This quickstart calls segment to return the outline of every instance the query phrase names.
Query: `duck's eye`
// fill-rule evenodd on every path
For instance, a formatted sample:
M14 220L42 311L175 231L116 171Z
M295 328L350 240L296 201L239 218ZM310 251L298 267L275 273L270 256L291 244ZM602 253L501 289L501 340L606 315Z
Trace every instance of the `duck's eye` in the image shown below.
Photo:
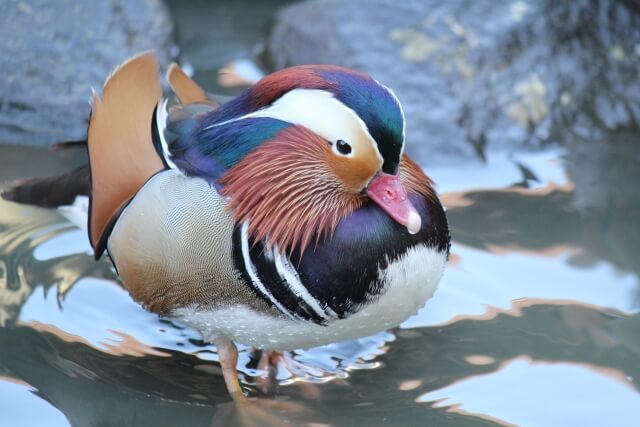
M336 143L336 147L339 153L345 155L351 154L352 148L348 143L343 140L338 140Z

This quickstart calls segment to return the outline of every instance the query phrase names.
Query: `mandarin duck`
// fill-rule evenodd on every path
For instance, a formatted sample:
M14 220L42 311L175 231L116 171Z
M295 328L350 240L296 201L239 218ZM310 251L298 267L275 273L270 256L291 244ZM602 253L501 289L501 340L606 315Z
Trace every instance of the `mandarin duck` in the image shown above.
M216 344L227 389L235 399L243 396L236 370L238 354L234 343L281 352L365 336L396 326L416 312L434 292L444 270L449 251L449 233L445 213L431 181L405 153L405 121L401 105L392 91L365 74L336 66L312 65L290 67L266 76L232 100L220 105L174 64L169 68L168 81L176 96L164 101L154 54L145 52L129 60L113 72L104 85L102 99L94 92L87 141L89 165L60 176L23 182L3 193L4 199L50 207L68 205L89 196L86 228L97 260L106 252L128 292L149 311L175 319L199 331L205 340Z

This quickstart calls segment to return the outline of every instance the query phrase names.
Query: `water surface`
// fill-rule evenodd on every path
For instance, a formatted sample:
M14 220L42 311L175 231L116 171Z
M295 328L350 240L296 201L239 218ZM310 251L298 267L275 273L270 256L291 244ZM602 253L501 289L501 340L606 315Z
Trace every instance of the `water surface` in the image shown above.
M436 182L448 212L453 239L450 263L436 295L400 328L360 339L290 353L276 372L277 389L265 391L257 355L243 347L240 357L241 381L250 393L271 404L268 412L295 425L485 426L490 425L557 426L640 426L640 261L640 197L636 187L640 179L640 132L636 129L605 133L596 141L563 141L565 148L551 148L538 152L488 152L486 162L431 166L428 158L417 159ZM95 263L85 234L55 212L0 201L0 426L195 426L230 425L236 419L219 369L215 346L202 342L196 332L144 311L127 295L106 259ZM233 93L214 76L229 60L256 58L275 3L253 7L249 16L244 2L213 9L194 1L187 10L171 0L184 60L194 66L197 78L209 89ZM17 178L58 172L83 162L82 154L0 146L0 188Z
M458 167L431 167L426 170L436 179L447 207L454 241L448 270L434 298L401 328L362 339L291 353L277 371L278 388L264 398L301 403L306 409L300 413L276 414L293 422L335 425L552 425L638 425L640 346L638 266L633 255L638 252L638 218L619 211L638 209L638 200L609 199L603 212L580 208L576 183L566 168L575 154L570 151L553 149L540 153L492 154L486 164L469 164L462 170ZM85 234L54 212L0 201L0 425L104 425L207 425L225 415L229 405L214 346L201 342L196 333L144 311L126 294L107 261L94 262ZM32 174L46 174L81 161L36 149L0 148L0 182ZM256 355L243 348L240 360L243 382L254 395L262 395Z

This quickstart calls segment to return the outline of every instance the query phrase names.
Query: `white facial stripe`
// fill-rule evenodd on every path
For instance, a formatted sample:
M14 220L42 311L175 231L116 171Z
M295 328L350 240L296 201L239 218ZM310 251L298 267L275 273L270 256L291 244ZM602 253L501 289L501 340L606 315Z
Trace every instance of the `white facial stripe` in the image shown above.
M369 133L364 123L354 112L339 101L329 92L321 90L296 89L287 93L279 99L269 108L257 112L257 117L270 117L304 126L332 143L342 139L351 145L353 149L349 156L356 155L358 148L361 144L369 144L375 147L377 153L378 152L376 143Z
M247 118L254 117L268 117L303 126L334 144L341 139L350 144L353 149L347 156L356 156L359 150L365 151L364 144L373 146L379 160L383 160L375 141L368 131L366 125L356 113L334 97L331 93L323 90L311 89L294 89L284 95L270 106L244 116L209 126L211 128Z

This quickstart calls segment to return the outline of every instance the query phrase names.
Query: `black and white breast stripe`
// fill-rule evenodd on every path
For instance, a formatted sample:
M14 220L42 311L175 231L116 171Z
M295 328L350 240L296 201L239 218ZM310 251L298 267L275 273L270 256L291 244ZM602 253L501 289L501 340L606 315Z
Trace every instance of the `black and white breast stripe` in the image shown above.
M291 319L301 319L322 325L326 324L330 320L339 318L333 310L310 294L293 265L276 247L269 249L261 242L249 242L248 233L248 223L244 222L240 227L236 227L233 234L233 258L235 267L244 281L258 297Z

